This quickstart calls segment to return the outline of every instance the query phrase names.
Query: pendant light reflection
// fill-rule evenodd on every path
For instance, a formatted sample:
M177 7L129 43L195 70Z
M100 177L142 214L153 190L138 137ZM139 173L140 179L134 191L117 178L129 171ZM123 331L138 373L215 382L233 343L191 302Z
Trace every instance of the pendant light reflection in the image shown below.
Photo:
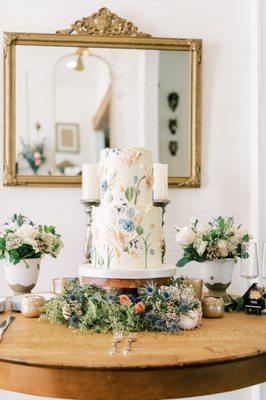
M66 64L67 68L75 70L80 72L84 70L85 69L83 59L82 57L84 56L88 56L90 54L88 49L86 49L78 48L75 54L77 57L77 59L75 60L69 60Z

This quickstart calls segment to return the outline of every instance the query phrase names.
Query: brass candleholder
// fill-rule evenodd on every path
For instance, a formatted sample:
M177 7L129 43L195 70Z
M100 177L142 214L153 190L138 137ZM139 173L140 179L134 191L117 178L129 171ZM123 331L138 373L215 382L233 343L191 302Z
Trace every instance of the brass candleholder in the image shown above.
M167 206L170 202L170 200L164 199L166 200L162 200L158 199L153 201L153 205L157 207L161 207L162 209L162 227L163 227L165 222L164 221L164 216L166 209ZM166 250L165 239L163 243L162 254L162 262L163 264L164 260Z
M93 206L97 206L100 204L100 200L98 199L84 200L85 199L81 200L81 204L83 204L85 213L86 215L86 224L87 228L86 235L84 243L84 254L85 258L83 263L88 264L86 263L91 263L91 257L92 237L91 227L92 221L92 208Z

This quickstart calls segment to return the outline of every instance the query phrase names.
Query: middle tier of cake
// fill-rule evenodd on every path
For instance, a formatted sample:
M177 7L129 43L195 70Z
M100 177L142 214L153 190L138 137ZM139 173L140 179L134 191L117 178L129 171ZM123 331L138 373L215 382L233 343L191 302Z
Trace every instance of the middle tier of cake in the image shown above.
M162 226L162 212L161 208L151 206L120 205L114 206L101 205L98 207L94 207L92 213L92 267L99 268L117 270L156 269L162 267L162 252L164 241Z

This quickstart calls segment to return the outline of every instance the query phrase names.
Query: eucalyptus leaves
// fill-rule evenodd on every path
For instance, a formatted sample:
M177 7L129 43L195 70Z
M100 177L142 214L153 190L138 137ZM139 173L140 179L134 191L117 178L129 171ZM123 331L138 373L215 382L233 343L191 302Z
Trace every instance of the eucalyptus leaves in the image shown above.
M39 258L44 254L48 254L56 258L63 246L63 243L59 234L57 234L54 226L36 225L25 216L18 214L14 214L11 219L11 220L4 224L0 234L0 259L5 259L13 264L18 264L20 260L25 259Z
M202 262L209 260L213 260L231 258L235 259L240 258L248 258L247 246L251 238L252 238L247 229L241 225L235 226L233 217L219 217L207 223L199 223L198 219L192 218L190 225L181 228L177 228L176 240L180 242L180 246L183 251L183 256L177 263L177 267L182 267L191 261Z

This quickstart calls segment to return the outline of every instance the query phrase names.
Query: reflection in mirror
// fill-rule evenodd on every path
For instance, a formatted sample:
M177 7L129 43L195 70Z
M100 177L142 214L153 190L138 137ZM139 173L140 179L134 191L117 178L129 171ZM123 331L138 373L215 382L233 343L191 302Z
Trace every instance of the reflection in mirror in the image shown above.
M109 111L111 96L111 71L108 63L103 57L96 55L88 49L80 49L53 47L32 47L17 47L17 79L16 88L17 92L16 119L17 132L16 141L17 156L16 161L17 173L27 175L31 174L50 175L80 175L82 162L94 162L100 149L109 145Z
M17 46L16 51L16 169L18 175L80 175L82 163L97 162L100 148L109 147L145 146L153 151L155 162L169 163L169 175L188 177L190 172L191 69L190 51L141 50L135 49L55 47L47 46Z

